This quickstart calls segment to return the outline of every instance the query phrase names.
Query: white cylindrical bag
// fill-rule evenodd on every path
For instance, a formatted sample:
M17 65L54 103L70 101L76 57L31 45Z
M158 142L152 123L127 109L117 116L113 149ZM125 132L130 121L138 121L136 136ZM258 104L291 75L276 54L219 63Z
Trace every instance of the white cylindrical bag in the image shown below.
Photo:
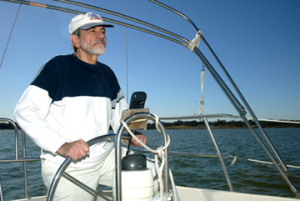
M122 200L125 201L152 201L153 193L153 178L152 173L150 169L149 169L144 170L130 171L123 170L121 174L122 174ZM112 183L113 190L113 194L114 200L116 200L115 179L115 174L114 172L113 179L113 185Z

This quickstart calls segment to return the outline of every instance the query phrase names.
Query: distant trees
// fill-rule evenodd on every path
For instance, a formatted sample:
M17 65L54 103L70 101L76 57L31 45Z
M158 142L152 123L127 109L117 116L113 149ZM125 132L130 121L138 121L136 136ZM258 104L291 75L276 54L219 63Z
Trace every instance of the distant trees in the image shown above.
M169 122L163 122L163 123L166 128L173 129L171 128L176 129L176 128L181 129L187 129L192 128L196 129L205 128L205 125L203 121L195 121L197 120L189 121L185 121L177 120L179 121ZM213 128L247 128L246 124L242 121L234 121L236 120L228 121L222 120L218 119L218 120L213 122L209 122L210 126ZM300 127L300 124L282 123L273 122L261 121L260 124L265 128L273 128L292 127ZM155 124L153 123L148 123L148 129L155 129ZM252 127L256 127L256 124L251 119L249 122Z
M179 121L169 122L163 122L164 126L169 129L200 129L205 128L205 125L203 121L199 121L194 120L190 121L186 121L178 120ZM210 126L213 128L247 128L246 124L242 121L234 121L236 120L228 121L222 120L218 119L218 120L213 122L209 122ZM260 124L265 128L275 128L294 127L300 127L300 124L282 123L273 122L261 121ZM14 129L13 125L12 124L4 123L0 122L0 130L7 130ZM155 124L153 123L148 123L147 129L155 129ZM255 123L251 120L249 122L252 127L256 127Z
M10 123L4 123L0 122L0 130L10 130L14 129L14 126Z

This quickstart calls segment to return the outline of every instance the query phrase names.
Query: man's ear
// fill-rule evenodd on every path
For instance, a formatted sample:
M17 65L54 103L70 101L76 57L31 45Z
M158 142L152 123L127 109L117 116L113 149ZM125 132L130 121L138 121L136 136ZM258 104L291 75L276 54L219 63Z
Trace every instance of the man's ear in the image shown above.
M71 41L73 46L77 48L81 47L80 46L80 42L79 39L77 35L71 35L70 38Z

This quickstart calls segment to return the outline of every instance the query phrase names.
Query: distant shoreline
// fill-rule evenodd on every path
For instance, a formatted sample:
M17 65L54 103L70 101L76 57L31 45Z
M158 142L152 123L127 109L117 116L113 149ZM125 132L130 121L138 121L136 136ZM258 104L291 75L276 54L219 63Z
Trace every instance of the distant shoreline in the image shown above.
M171 122L162 122L164 125L166 129L206 129L206 127L203 121L183 121L177 120L179 121ZM218 120L213 122L209 122L210 128L213 129L248 129L247 125L242 121L232 121ZM259 121L260 125L264 128L293 128L300 127L300 124L287 123L275 122ZM155 129L155 123L149 124L149 122L147 128L150 129ZM254 122L250 120L249 123L252 127L253 128L257 128L257 126Z
M206 127L203 121L185 121L177 120L179 121L171 122L162 122L163 124L166 129L206 129ZM218 120L214 122L209 122L209 124L211 129L246 129L248 128L244 122L242 121L232 121ZM285 123L261 121L260 123L263 128L295 128L300 127L300 124ZM14 128L12 124L4 123L0 123L0 130L13 130ZM156 129L154 123L148 123L147 128L147 129L151 130L152 129ZM253 128L257 128L257 126L254 122L250 120L249 122L250 124Z
M175 129L173 130L178 129L206 129L206 127L197 127L181 126L172 126L168 127L165 127L165 129L169 129L170 130ZM211 129L248 129L248 127L244 126L246 127L240 127L224 126L211 126ZM262 127L265 128L299 128L300 126L300 125L296 126L296 125L294 126L289 125L285 126L278 126ZM252 128L259 128L256 126L252 126Z

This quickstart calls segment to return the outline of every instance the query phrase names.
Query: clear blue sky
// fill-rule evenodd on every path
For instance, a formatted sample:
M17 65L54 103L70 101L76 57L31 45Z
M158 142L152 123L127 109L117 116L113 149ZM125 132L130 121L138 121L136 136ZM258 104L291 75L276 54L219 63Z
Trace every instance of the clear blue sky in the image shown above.
M220 59L243 94L258 118L285 119L300 120L300 39L300 0L215 0L211 1L165 0L162 2L180 11L193 20ZM199 59L188 49L180 45L137 31L128 29L128 56L129 78L128 92L130 97L132 92L143 90L149 95L145 105L150 108L152 113L162 116L180 116L198 114L200 106L200 73L202 65ZM67 54L72 52L68 32L68 26L70 19L75 15L52 10L22 5L0 72L0 117L13 118L12 114L15 106L24 91L31 81L42 64L52 57L59 54ZM194 38L196 33L190 25L182 18L146 0L127 0L127 14L176 33L190 40ZM116 24L115 28L107 30L108 46L107 54L99 57L99 61L108 64L115 72L127 99L126 76L126 29ZM204 85L204 114L223 113L238 115L207 70ZM0 56L2 57L19 5L14 3L0 1ZM86 0L83 2L119 12L125 14L125 0L106 1L102 0ZM38 2L67 7L85 12L90 10L47 0L38 0ZM205 46L200 42L200 50L210 59ZM104 13L94 11L104 17L119 19ZM214 61L211 62L222 77L223 75Z

